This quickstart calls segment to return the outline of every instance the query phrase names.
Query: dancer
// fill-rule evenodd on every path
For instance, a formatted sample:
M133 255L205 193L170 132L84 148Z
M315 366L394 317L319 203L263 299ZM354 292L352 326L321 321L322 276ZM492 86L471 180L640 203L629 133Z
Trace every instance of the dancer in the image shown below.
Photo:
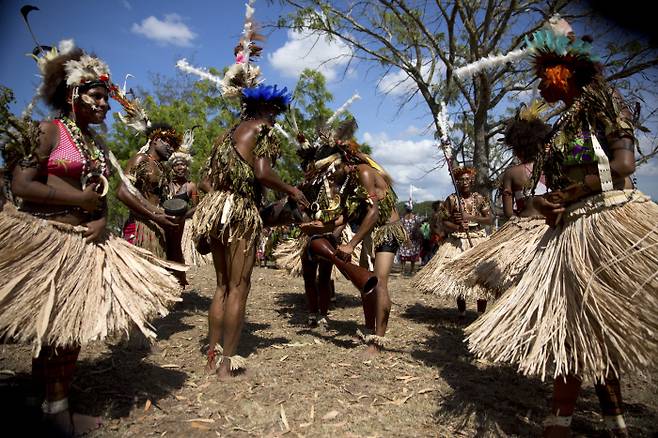
M167 248L164 228L169 227L176 227L175 218L166 215L162 206L163 201L170 198L170 174L165 164L170 157L180 146L181 137L170 125L163 123L157 123L150 126L146 132L147 142L138 153L129 160L126 166L126 174L131 182L149 204L145 205L134 197L123 182L118 187L116 196L130 208L130 214L124 226L123 231L124 238L133 244L149 250L161 258L166 258Z
M185 220L182 226L182 235L178 236L179 243L171 243L180 245L184 260L187 265L199 267L207 264L212 263L212 258L209 254L203 255L198 252L194 244L192 236L192 218L198 204L199 200L198 188L196 183L190 179L189 167L192 161L192 157L189 153L194 140L193 131L188 129L183 136L183 143L178 151L174 152L169 159L168 162L172 172L172 177L169 186L169 192L172 198L176 198L184 200L187 204L188 208L184 216Z
M339 189L340 203L334 206L329 217L303 225L302 229L308 234L316 234L326 232L348 223L353 223L359 226L351 240L338 246L338 251L350 257L359 243L371 232L375 256L374 269L378 282L374 292L363 297L363 304L367 335L360 334L367 345L366 355L371 356L376 355L385 347L387 339L385 337L391 305L388 289L388 282L395 254L401 243L406 240L406 235L395 207L397 197L392 189L392 181L387 172L366 154L360 151L355 141L334 137L332 133L322 135L322 144L315 156L314 168L324 177L317 180L322 185L325 177Z
M401 265L401 275L405 276L405 266L406 262L410 262L410 267L408 276L412 276L414 271L416 261L418 261L421 249L422 239L422 235L420 231L421 220L417 215L413 213L413 206L410 200L405 206L405 214L401 219L401 223L405 230L408 238L401 246L398 252Z
M303 208L308 207L308 201L299 189L284 182L271 167L279 154L279 142L273 127L276 116L286 111L291 99L286 88L280 89L275 85L258 84L258 68L248 62L261 52L261 48L250 42L254 39L252 18L253 10L248 7L245 40L235 48L236 64L232 66L223 81L223 94L227 97L239 97L241 101L241 119L217 139L205 168L201 184L211 190L200 202L193 217L193 235L198 249L203 255L211 250L216 274L217 286L209 311L209 347L206 370L217 374L221 378L232 376L246 365L244 359L236 354L243 324L258 239L262 228L262 220L259 213L264 186L285 194Z
M544 423L544 436L569 436L571 419L582 381L593 381L600 401L606 427L614 436L629 436L624 420L619 377L624 373L655 369L658 356L658 317L655 311L658 301L658 235L655 225L658 207L632 185L629 177L635 170L635 141L632 117L620 94L605 81L586 41L576 39L568 24L563 19L552 19L551 27L537 32L527 42L532 55L542 97L550 103L562 101L567 109L555 125L547 144L535 160L534 181L538 181L540 170L544 172L549 193L534 200L535 207L544 213L551 225L518 284L503 295L489 312L467 329L470 349L478 355L494 360L517 364L519 372L527 375L554 376L552 413Z
M33 378L42 391L44 417L57 433L68 435L80 434L99 426L99 419L73 413L69 408L68 397L80 348L91 341L102 340L108 335L127 333L134 324L146 336L152 338L156 336L148 322L152 317L167 315L167 306L179 300L176 280L165 270L185 268L158 259L152 254L111 235L105 230L107 209L108 152L102 139L90 126L103 123L109 107L108 98L118 91L111 81L108 66L100 59L85 53L69 40L37 59L43 79L38 93L45 103L59 114L54 120L34 123L27 116L21 120L12 119L6 132L10 139L5 148L12 189L20 210L7 203L0 215L0 293L3 298L0 308L0 337L33 346Z
M445 268L446 264L457 257L465 251L476 246L486 240L487 236L484 226L492 224L493 220L489 200L479 193L473 191L476 170L471 167L458 167L453 170L459 194L453 193L444 201L441 208L442 224L448 235L428 264L421 269L413 280L412 285L426 292L441 295L457 296L457 305L460 319L465 316L466 306L466 295L475 295L477 299L477 310L481 313L485 311L488 296L484 294L485 290L478 288L448 288L439 279ZM459 207L459 198L463 203Z
M517 282L532 258L547 227L544 217L534 208L532 190L532 177L533 164L532 160L543 147L551 128L539 116L540 105L533 104L528 107L524 105L507 124L504 139L505 143L511 147L515 156L521 163L512 166L504 172L502 179L504 207L504 211L509 220L485 241L466 251L446 264L435 280L437 284L443 285L444 291L452 291L453 296L460 293L467 295L476 293L481 296L496 297L502 292ZM541 194L546 191L541 179L534 193Z

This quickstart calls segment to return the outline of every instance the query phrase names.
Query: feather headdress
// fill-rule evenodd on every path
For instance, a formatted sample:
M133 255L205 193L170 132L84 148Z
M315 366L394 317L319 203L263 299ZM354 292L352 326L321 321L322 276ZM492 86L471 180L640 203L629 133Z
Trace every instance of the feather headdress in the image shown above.
M554 14L545 24L543 28L524 38L524 47L512 51L506 54L498 55L490 55L467 65L454 69L454 75L462 80L472 76L481 71L508 63L513 63L531 56L536 70L542 68L548 63L570 64L576 60L581 61L598 62L598 58L591 54L591 43L581 40L577 40L569 24L558 14Z
M245 19L241 38L234 50L235 62L227 70L223 78L214 75L207 71L207 69L191 66L186 59L179 60L175 65L182 71L199 76L202 79L208 80L214 83L221 92L224 97L231 98L239 98L243 97L242 90L246 88L252 88L257 86L260 82L260 68L250 63L251 59L259 56L262 50L259 46L255 45L254 40L263 40L262 36L256 33L255 28L254 16L255 10L253 7L255 0L250 0L246 5Z
M198 127L198 125L192 128L187 130L184 132L181 144L178 150L171 155L168 161L172 166L177 162L185 162L189 166L192 160L191 152L194 141L194 129Z

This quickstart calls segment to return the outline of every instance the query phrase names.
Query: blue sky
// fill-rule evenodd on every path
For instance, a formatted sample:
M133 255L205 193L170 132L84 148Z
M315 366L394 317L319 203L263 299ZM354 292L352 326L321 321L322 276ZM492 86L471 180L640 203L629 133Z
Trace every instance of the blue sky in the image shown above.
M157 73L171 77L177 74L175 62L183 57L196 66L221 68L233 63L232 50L241 33L244 17L244 2L235 0L212 1L134 0L95 0L39 1L35 0L30 3L41 10L30 13L30 21L40 44L52 45L63 39L73 39L77 45L100 56L109 64L115 82L122 83L125 74L132 74L129 85L150 88L149 73ZM332 107L337 108L356 92L363 96L350 107L359 122L358 139L369 143L373 148L373 155L393 176L399 197L405 199L409 197L410 184L414 186L414 200L429 200L443 198L452 191L446 168L427 173L433 166L438 155L431 133L424 129L430 122L422 107L414 109L413 105L399 113L395 94L382 97L381 90L402 79L394 72L378 84L378 70L366 72L366 66L359 66L344 73L346 61L325 61L348 52L348 48L338 42L319 41L279 29L268 34L260 64L266 83L294 87L300 72L307 67L320 69L328 79L328 87L335 97ZM0 5L0 83L13 89L19 102L12 108L19 113L31 98L39 82L36 65L25 53L30 52L34 44L19 12L25 1L1 0ZM639 170L638 177L641 189L654 198L658 198L658 163L654 160ZM272 21L284 12L278 4L255 1L256 21Z

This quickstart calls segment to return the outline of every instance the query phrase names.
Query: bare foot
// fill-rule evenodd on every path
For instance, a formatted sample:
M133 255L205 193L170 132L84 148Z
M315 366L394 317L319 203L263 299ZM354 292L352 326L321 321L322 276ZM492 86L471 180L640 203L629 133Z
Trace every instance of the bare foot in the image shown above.
M209 352L207 359L207 363L204 369L207 375L211 375L217 371L217 359L216 354L213 354L214 352L210 353Z
M51 424L54 429L59 433L69 437L81 436L102 426L102 419L99 417L95 417L76 413L72 413L68 410L66 410L57 414L46 414L45 417L47 422Z
M216 371L216 375L220 381L229 380L233 380L238 379L247 375L247 373L245 369L234 370L230 370L230 360L223 360L220 364Z

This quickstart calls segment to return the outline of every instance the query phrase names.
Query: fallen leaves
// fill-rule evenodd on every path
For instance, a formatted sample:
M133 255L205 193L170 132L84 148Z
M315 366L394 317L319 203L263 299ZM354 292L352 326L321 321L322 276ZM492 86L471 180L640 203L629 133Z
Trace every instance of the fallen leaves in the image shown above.
M329 421L334 419L340 414L339 412L335 410L332 410L328 412L322 417L323 422L324 421Z

